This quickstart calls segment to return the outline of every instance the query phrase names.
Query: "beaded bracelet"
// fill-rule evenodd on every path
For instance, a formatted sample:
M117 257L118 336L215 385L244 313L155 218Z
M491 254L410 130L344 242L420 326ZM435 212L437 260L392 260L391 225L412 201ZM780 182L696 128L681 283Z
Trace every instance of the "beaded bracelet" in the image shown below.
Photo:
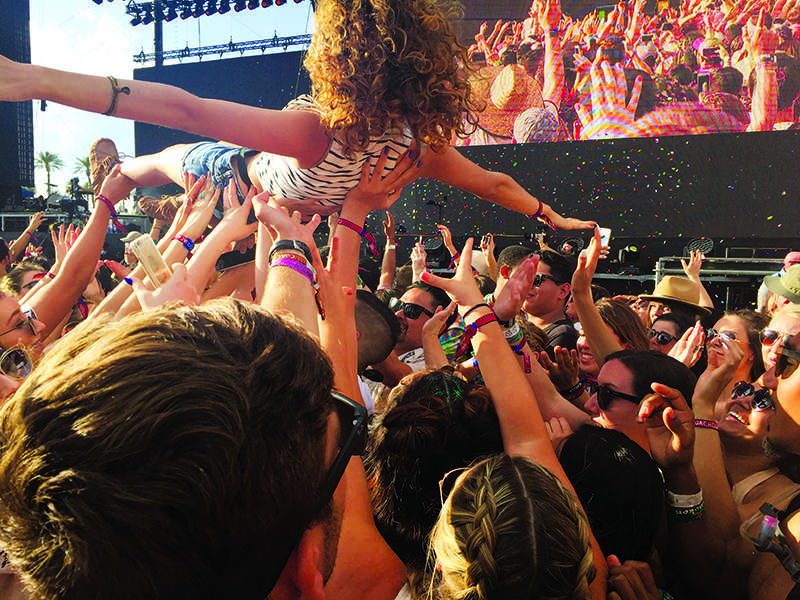
M125 229L119 221L118 219L116 210L113 203L107 198L101 194L97 194L95 197L96 200L102 202L106 205L109 210L111 218L113 223L120 231L125 232Z
M379 256L373 235L367 232L361 227L347 219L339 218L336 225L341 225L353 231L367 241L374 256Z
M709 429L713 430L718 431L719 429L718 423L712 420L700 419L695 419L694 424L695 428Z

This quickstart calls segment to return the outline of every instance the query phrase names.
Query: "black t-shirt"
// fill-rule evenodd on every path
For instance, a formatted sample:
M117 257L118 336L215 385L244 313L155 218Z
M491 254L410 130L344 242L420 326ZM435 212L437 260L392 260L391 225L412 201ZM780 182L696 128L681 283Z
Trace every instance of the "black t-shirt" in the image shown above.
M576 344L578 337L578 333L571 321L567 319L562 319L544 328L545 333L547 333L549 340L546 350L551 359L553 358L553 349L557 346L571 350L576 349Z

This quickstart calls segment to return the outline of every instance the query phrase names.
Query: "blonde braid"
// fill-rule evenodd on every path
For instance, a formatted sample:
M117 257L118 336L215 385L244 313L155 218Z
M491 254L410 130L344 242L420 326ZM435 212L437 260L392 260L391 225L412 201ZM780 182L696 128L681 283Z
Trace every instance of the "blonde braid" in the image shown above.
M478 598L485 600L490 592L497 585L497 566L494 556L496 541L495 521L498 512L494 490L490 478L492 470L487 468L482 474L474 498L474 516L466 540L464 554L468 564L466 576L467 585L475 589Z

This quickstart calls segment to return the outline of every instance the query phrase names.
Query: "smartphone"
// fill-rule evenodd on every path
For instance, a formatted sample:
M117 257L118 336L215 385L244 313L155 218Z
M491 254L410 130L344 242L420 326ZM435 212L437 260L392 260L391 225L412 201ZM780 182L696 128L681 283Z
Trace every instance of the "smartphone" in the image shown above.
M609 246L611 237L611 229L607 228L599 227L599 230L601 238L601 246L605 247Z
M143 233L137 238L129 242L129 246L153 284L158 288L168 281L171 275L171 271L164 260L151 237Z
M483 246L488 245L491 241L491 234L486 234L482 236L481 245Z
M255 245L243 253L235 250L221 254L217 261L215 268L219 273L241 265L255 261L256 250Z
M707 72L703 73L697 73L697 86L699 91L705 91L709 87L710 83L710 74Z

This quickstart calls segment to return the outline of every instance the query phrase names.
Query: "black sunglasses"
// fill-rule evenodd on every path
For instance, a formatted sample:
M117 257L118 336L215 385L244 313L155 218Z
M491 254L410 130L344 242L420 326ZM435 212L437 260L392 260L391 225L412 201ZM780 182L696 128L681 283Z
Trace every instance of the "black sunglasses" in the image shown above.
M800 363L800 351L796 347L798 335L787 335L783 337L783 344L776 361L776 376L782 378L788 378L797 368Z
M331 395L334 400L340 426L338 447L339 451L323 480L317 494L317 502L308 518L307 527L311 525L317 517L330 502L351 458L362 454L366 446L368 413L365 407L340 393L332 391ZM269 595L304 532L301 531L294 542L288 549L285 559L275 563L274 567L267 571L265 598Z
M742 381L736 384L731 392L731 399L738 399L750 396L750 406L752 410L761 411L771 410L775 408L774 400L769 389L765 388L761 388L757 389L754 385L748 382Z
M597 403L599 408L603 410L607 409L613 399L618 398L626 400L638 405L642 398L615 390L606 385L599 385L596 392L597 396Z
M541 286L544 280L549 280L553 282L557 285L561 285L559 281L550 275L542 273L536 273L533 282L533 287L537 287Z
M759 332L759 337L762 345L767 346L771 346L783 336L792 335L767 327Z
M392 298L389 303L390 309L396 312L401 310L406 318L413 320L418 319L423 313L433 318L434 313L420 305L412 303L406 303L396 298Z
M658 345L666 345L670 343L675 340L678 340L678 337L672 335L666 332L662 331L658 331L652 328L649 328L648 333L650 338L655 340Z

